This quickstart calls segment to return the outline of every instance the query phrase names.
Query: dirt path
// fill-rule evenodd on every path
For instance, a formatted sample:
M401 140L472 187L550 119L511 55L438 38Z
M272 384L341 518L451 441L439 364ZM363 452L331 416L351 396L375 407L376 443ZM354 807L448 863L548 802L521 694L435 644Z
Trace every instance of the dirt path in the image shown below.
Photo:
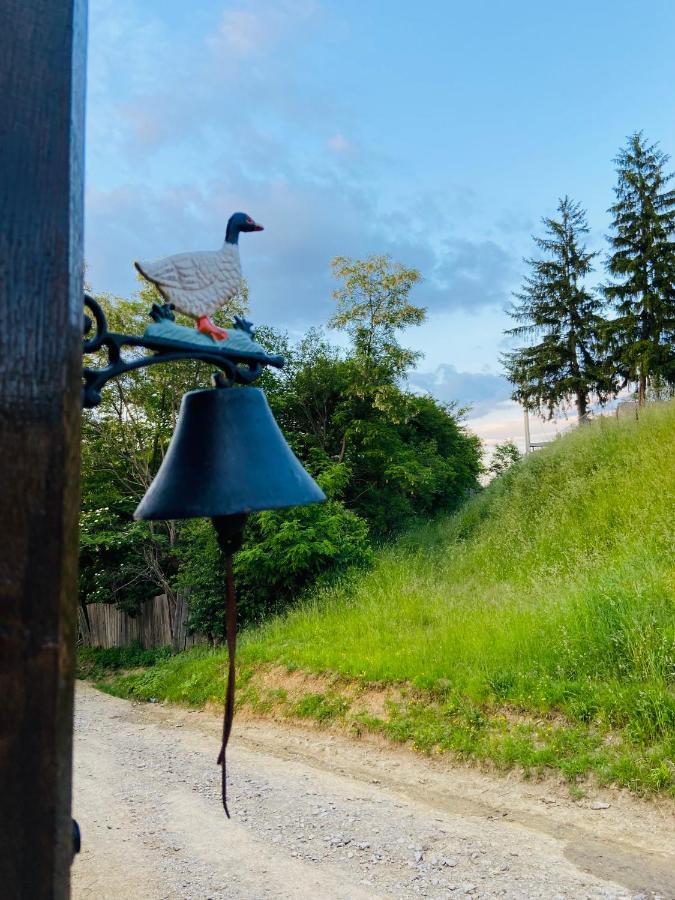
M81 826L83 849L73 866L73 898L148 900L163 898L362 900L378 898L636 898L675 898L675 818L672 804L651 805L609 791L575 803L560 788L499 778L363 741L256 721L237 720L229 754L231 821L226 821L219 801L218 720L211 714L155 705L136 705L104 695L81 683L77 689L74 814ZM593 803L609 803L608 808L592 809Z

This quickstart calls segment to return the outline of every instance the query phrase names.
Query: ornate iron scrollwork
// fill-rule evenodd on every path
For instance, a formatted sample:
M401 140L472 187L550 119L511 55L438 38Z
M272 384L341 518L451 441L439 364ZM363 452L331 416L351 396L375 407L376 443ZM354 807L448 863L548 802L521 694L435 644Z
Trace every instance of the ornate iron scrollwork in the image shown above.
M266 366L283 367L284 357L277 355L269 355L255 342L252 323L235 316L235 325L229 330L231 338L221 343L192 329L176 324L171 306L154 304L150 316L154 321L142 336L123 334L109 331L105 314L99 303L89 294L84 293L84 304L94 317L84 314L84 331L83 354L90 354L106 349L109 363L101 368L83 367L83 408L93 408L101 402L101 390L108 381L126 372L155 364L181 360L194 359L209 363L220 370L216 379L217 386L224 387L237 383L245 385L250 384L260 376ZM121 352L124 346L143 348L152 352L126 360ZM87 337L95 327L92 337Z

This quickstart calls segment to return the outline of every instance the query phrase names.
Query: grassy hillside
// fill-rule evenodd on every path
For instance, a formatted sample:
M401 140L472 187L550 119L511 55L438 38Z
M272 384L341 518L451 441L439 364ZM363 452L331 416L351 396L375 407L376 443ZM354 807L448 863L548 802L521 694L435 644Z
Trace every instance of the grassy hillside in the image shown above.
M245 634L240 647L242 698L260 708L350 722L353 727L374 729L427 750L449 750L526 769L559 768L571 779L593 770L599 778L644 790L675 791L675 595L674 582L675 464L675 403L648 409L638 422L606 419L568 435L517 465L451 518L418 529L379 554L374 568L310 598L290 614ZM143 674L119 679L110 687L122 694L199 703L222 696L223 652L195 651L164 662ZM268 687L258 674L271 664L332 675L321 689L293 698L282 686ZM372 682L399 686L376 715L359 704L358 688Z

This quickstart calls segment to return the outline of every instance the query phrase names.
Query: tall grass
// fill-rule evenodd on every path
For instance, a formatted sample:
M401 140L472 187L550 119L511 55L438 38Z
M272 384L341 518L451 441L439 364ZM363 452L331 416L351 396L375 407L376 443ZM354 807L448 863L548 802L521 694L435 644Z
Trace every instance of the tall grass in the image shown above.
M563 437L515 466L453 516L418 528L379 554L372 571L347 577L341 584L312 596L290 613L244 635L239 658L247 666L271 662L318 672L331 672L368 682L405 682L446 704L469 703L485 711L507 706L539 714L560 712L570 721L598 729L619 728L628 742L659 745L658 765L663 776L675 748L675 601L674 578L675 467L673 460L675 402L644 410L639 421L602 419ZM204 691L219 694L222 656L203 654L191 664L188 656L169 661L153 673L155 691L181 691L198 670Z
M497 679L531 683L536 678L567 681L593 680L602 691L607 682L666 685L675 675L674 531L675 515L675 468L672 451L675 434L675 404L645 412L639 422L600 420L594 426L574 432L518 465L452 518L420 529L380 555L372 572L316 596L285 618L275 620L246 637L243 658L276 660L317 670L327 669L373 680L409 680L432 689L440 683L480 692Z

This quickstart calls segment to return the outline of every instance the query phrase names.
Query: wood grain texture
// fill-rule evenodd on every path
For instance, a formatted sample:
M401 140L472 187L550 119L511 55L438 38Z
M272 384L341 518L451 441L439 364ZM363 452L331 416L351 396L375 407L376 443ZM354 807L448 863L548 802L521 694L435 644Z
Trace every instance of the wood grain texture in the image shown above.
M100 603L88 604L86 619L82 607L78 611L79 634L83 645L103 648L126 647L139 642L145 649L171 646L176 653L207 642L204 635L188 633L188 607L185 595L179 593L173 602L165 593L145 601L138 616L132 617L112 604Z
M20 898L68 897L71 853L72 678L77 601L77 530L79 495L79 443L81 364L84 78L86 19L85 0L3 0L0 39L0 323L0 689L3 698L0 707L0 881L3 897Z

